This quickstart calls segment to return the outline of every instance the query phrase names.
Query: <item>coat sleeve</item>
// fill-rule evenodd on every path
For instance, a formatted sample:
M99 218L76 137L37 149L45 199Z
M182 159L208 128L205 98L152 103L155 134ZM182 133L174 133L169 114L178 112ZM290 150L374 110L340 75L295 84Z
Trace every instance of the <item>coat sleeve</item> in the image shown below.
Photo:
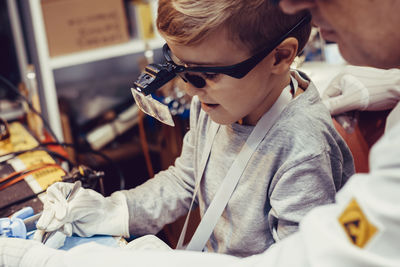
M103 266L188 267L220 266L243 267L304 267L308 266L319 267L353 266L357 267L374 266L400 266L399 252L400 248L400 135L400 124L396 124L372 149L370 156L370 174L355 174L338 194L335 203L316 208L306 215L301 222L299 231L270 247L266 252L246 258L237 258L221 254L180 251L133 251L104 247L98 245L86 244L74 248L68 251L59 251L46 248L42 245L32 247L28 252L24 252L20 267L34 266L38 267L57 266L63 267L96 266ZM0 248L0 257L3 252Z

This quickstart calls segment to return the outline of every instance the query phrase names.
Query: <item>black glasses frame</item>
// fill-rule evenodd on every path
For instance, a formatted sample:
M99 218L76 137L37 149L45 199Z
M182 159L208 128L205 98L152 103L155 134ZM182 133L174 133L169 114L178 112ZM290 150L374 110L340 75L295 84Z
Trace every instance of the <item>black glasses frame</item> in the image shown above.
M239 63L232 65L228 66L214 67L185 67L185 66L176 64L172 59L170 55L170 49L167 44L164 44L163 49L163 55L166 61L167 65L173 68L175 73L189 72L212 73L218 73L223 74L239 79L243 78L245 76L274 49L289 36L293 32L307 23L311 22L311 15L307 14L295 25L287 32L271 45L247 59Z

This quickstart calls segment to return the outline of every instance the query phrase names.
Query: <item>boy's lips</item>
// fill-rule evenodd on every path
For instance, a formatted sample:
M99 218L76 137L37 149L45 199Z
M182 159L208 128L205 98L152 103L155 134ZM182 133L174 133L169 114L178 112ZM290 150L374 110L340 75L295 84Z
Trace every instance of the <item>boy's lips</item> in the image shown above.
M214 104L201 102L201 108L206 112L208 112L218 107L220 105L218 104Z

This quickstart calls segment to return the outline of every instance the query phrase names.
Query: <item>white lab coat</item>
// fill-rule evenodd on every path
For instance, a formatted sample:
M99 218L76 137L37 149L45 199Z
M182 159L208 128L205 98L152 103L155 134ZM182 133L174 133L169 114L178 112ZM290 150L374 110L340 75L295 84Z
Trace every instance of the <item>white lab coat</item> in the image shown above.
M242 259L220 254L177 251L161 251L117 249L102 246L95 244L87 244L76 247L67 252L63 251L46 250L38 246L34 247L27 252L21 262L20 266L105 266L126 266L185 267L240 266L247 267L254 266L273 267L291 266L316 266L320 267L357 266L363 267L372 266L400 266L400 122L392 121L393 125L377 143L372 149L370 155L370 174L355 174L337 195L337 203L316 208L309 213L301 223L299 232L274 245L264 253ZM393 112L400 112L399 103Z

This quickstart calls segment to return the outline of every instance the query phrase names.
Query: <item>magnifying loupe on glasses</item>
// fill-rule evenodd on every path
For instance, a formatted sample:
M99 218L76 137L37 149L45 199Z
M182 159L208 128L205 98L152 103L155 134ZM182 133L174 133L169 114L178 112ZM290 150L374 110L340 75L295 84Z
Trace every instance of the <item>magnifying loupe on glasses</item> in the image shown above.
M145 113L149 115L163 123L171 126L175 126L172 116L169 110L168 106L160 102L153 98L151 94L153 93L175 77L177 77L173 69L165 64L149 64L145 69L143 73L139 76L136 82L134 82L134 86L131 90L136 103L139 108Z

